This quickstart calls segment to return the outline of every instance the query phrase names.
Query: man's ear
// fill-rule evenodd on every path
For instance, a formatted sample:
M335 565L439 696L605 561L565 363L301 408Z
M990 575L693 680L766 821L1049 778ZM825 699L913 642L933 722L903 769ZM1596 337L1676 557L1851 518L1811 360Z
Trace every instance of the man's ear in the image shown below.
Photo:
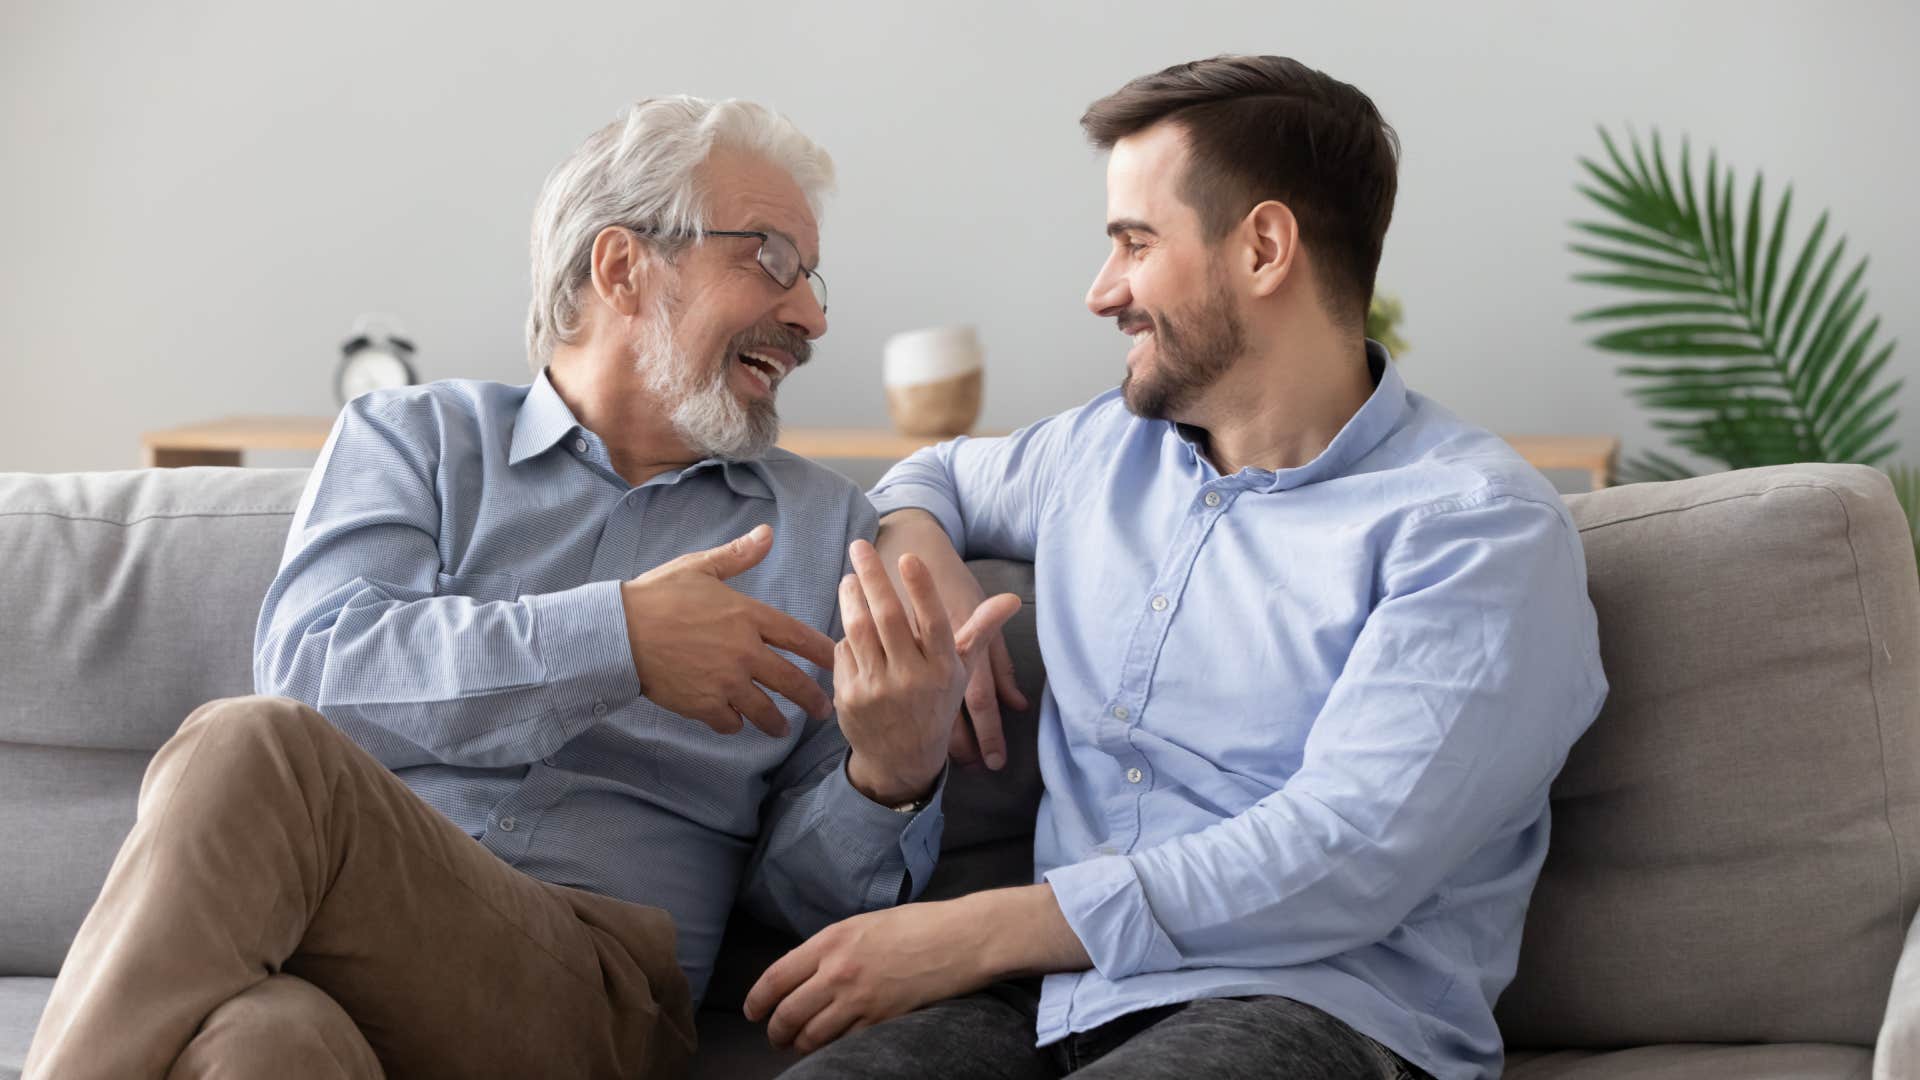
M1274 294L1293 271L1299 255L1299 234L1297 220L1288 206L1280 201L1269 200L1256 205L1243 220L1243 231L1249 241L1246 260L1250 289L1253 295L1264 297Z
M643 242L631 229L610 225L596 235L590 254L591 284L599 299L621 317L635 317L642 312L642 299L652 292L662 261L657 253Z

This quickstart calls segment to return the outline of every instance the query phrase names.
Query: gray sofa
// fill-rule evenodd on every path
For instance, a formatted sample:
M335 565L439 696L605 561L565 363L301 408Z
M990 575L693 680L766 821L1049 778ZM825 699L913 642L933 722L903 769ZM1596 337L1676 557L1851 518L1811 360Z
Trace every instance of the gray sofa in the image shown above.
M1554 786L1552 850L1530 910L1518 974L1499 1005L1512 1078L1920 1077L1920 946L1907 938L1920 892L1920 593L1905 523L1883 476L1858 466L1794 466L1742 472L1674 484L1629 486L1568 499L1584 536L1612 697ZM80 475L0 474L0 1078L15 1077L50 983L130 821L146 760L197 703L249 691L249 640L259 600L276 564L304 473L288 470L192 469ZM954 783L936 897L1030 878L1030 826L1038 790L1030 716L1013 719L1014 761L1004 774L962 773ZM737 920L702 1017L702 1077L771 1076L783 1063L736 1011L746 985L785 943ZM1037 689L1041 675L1029 611L1010 630L1025 685ZM1006 563L979 565L991 588L1029 589L1030 569Z

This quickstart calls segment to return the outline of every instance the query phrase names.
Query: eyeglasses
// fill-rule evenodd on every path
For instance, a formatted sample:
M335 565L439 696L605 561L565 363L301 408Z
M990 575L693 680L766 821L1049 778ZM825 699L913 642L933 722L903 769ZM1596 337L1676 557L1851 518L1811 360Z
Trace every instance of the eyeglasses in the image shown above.
M783 290L792 289L803 274L824 316L828 306L828 289L818 270L803 268L798 250L791 239L779 233L749 230L704 230L700 235L707 236L755 238L761 242L755 258L762 270ZM665 234L656 229L635 227L632 231L645 235L670 235L685 237L686 233Z

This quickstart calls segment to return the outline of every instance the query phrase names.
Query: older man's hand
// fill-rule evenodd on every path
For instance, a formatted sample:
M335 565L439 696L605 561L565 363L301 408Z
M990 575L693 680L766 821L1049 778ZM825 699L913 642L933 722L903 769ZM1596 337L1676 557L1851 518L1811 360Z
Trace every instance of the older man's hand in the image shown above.
M643 693L661 707L702 722L722 734L740 731L742 715L771 736L783 736L787 730L787 721L765 690L778 692L816 718L830 716L832 703L818 683L773 649L783 649L830 670L835 660L832 639L787 614L740 594L724 581L758 564L772 548L772 528L763 525L720 547L684 555L621 585L631 654Z
M952 631L945 605L926 565L915 554L902 555L897 566L913 609L910 617L872 544L857 540L849 551L855 573L842 580L839 603L846 637L835 647L835 701L840 727L851 749L846 773L855 787L874 801L892 805L920 798L928 792L944 767L952 722L967 688L970 665L1020 606L1019 597L1005 593L982 602L958 632Z

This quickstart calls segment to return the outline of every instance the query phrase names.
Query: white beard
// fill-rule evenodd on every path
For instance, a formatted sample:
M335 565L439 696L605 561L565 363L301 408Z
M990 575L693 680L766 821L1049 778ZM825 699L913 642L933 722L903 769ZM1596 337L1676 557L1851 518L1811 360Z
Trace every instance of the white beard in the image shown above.
M677 434L702 456L731 461L749 460L761 457L776 443L780 431L777 411L771 401L742 404L728 382L736 358L729 355L707 375L696 370L686 352L674 343L667 297L658 302L641 340L634 344L634 362L648 389L670 408L669 419Z

